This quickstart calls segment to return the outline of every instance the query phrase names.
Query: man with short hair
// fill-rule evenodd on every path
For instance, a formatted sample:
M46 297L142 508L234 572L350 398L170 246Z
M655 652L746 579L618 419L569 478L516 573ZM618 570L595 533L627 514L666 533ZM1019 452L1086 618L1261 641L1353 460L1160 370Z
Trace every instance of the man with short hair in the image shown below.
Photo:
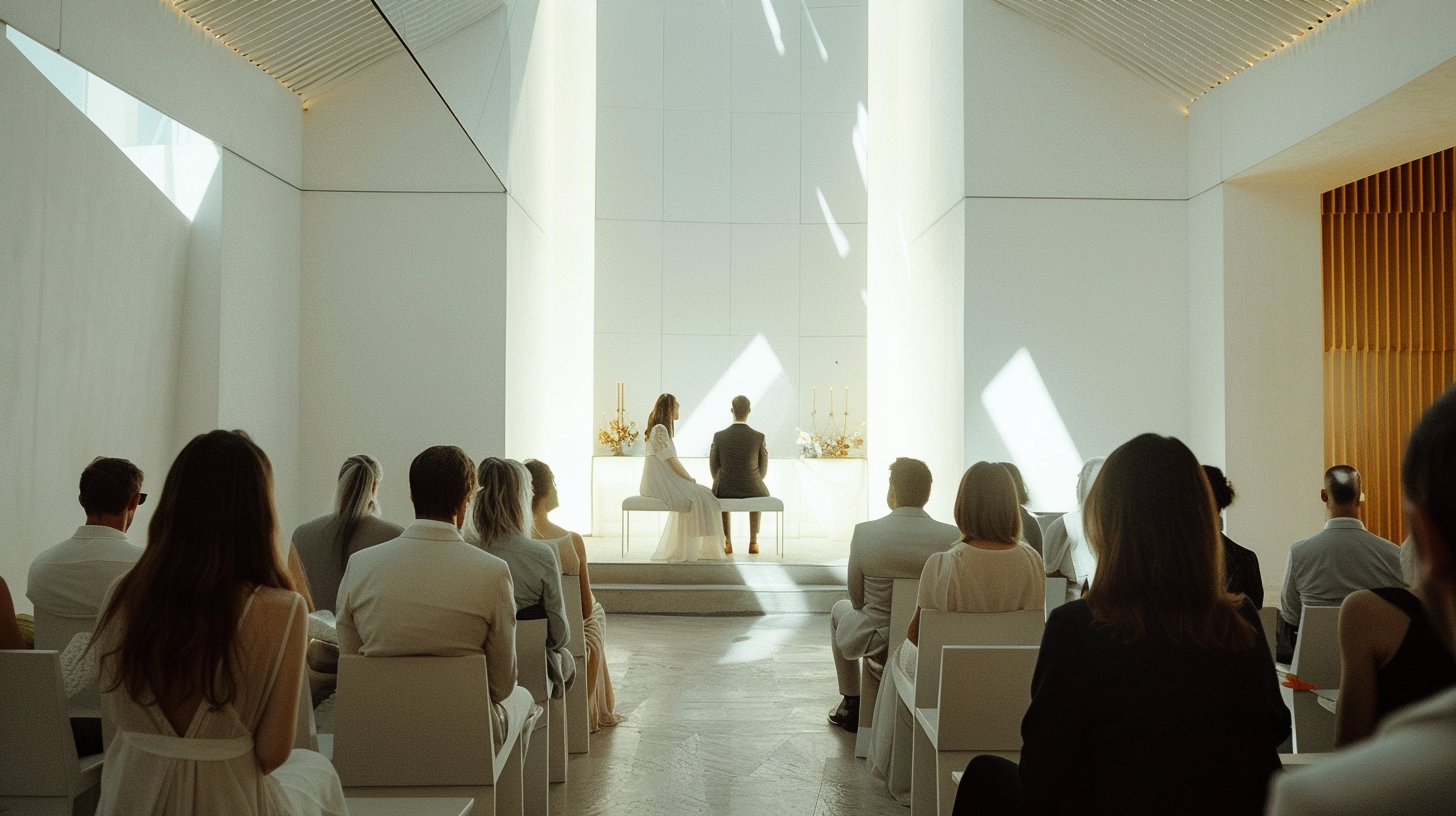
M1450 814L1456 796L1456 696L1455 687L1389 715L1373 737L1313 765L1274 777L1268 813L1272 816L1340 816L1344 814ZM1411 547L1420 567L1419 591L1433 629L1448 649L1456 653L1456 389L1450 389L1429 408L1410 436L1402 469L1402 486Z
M80 477L79 500L87 519L71 538L42 552L31 564L26 594L35 608L36 648L63 650L75 634L94 629L104 595L112 583L136 563L143 549L130 543L126 535L138 508L147 498L141 491L144 473L130 461L117 458L97 457L84 469Z
M929 498L932 480L929 468L920 460L901 457L891 464L887 501L891 514L856 525L851 541L848 569L848 600L839 600L831 610L831 643L842 701L829 715L829 722L853 733L858 731L860 692L860 660L866 657L882 668L887 658L893 585L896 578L920 578L926 562L932 554L948 550L961 538L957 527L933 520L923 509Z
M1400 567L1398 546L1367 531L1357 516L1363 496L1359 471L1349 465L1336 465L1326 471L1320 497L1327 509L1328 520L1321 532L1292 546L1286 566L1280 612L1276 627L1277 635L1276 662L1287 664L1293 660L1303 606L1339 607L1350 593L1364 589L1406 586Z
M753 429L746 424L751 408L749 398L740 394L732 399L731 408L734 421L732 425L714 435L709 454L710 473L713 479L713 495L727 499L765 497L770 493L763 480L767 473L769 461L764 434ZM749 554L759 554L757 539L760 527L762 512L754 511L750 514L750 537ZM725 539L724 553L732 554L730 513L723 512L722 517Z
M475 485L475 465L457 446L434 446L417 455L410 467L409 479L416 520L397 538L351 555L340 588L336 606L340 654L379 657L421 655L452 656L486 654L489 692L500 725L504 726L508 715L499 707L516 689L515 602L512 578L505 562L464 541L460 532Z

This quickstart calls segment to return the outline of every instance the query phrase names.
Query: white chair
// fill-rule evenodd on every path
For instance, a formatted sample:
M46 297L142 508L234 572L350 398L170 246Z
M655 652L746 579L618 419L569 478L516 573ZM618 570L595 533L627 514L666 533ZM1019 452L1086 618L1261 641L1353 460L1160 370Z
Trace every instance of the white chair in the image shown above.
M916 773L926 772L927 786L922 789L936 797L938 816L950 816L957 788L950 775L954 771L961 771L974 756L987 753L1019 762L1021 743L1020 725L1030 702L1031 683L1040 647L1024 645L1020 646L947 646L942 649L941 678L937 708L919 708L915 710L916 722L913 765ZM933 788L927 784L932 771L934 776Z
M76 747L70 728L58 652L51 650L0 650L0 688L4 691L9 703L0 707L0 813L66 816L94 812L99 799L103 755L98 754L76 759Z
M340 657L332 758L347 795L366 797L472 797L477 816L522 816L522 763L520 736L533 708L530 692L518 686L502 704L508 714L506 733L497 736L489 699L485 656L368 658L356 655Z
M670 508L666 501L656 498L640 496L631 496L624 499L622 503L622 530L621 553L624 557L629 552L630 542L630 513L635 512L669 512Z
M1265 606L1258 610L1259 616L1271 657L1277 654L1277 627L1280 613L1278 606Z
M1290 673L1321 690L1339 689L1341 668L1338 638L1338 623L1339 607L1306 607L1302 609L1299 632ZM1335 717L1320 704L1318 695L1311 691L1298 691L1281 685L1281 692L1293 719L1293 749L1295 753L1319 753L1334 751Z
M77 634L93 632L97 621L96 617L75 617L59 616L37 609L34 614L35 650L64 651ZM94 685L74 694L68 704L69 717L100 717L100 695L98 686Z
M898 733L898 744L912 746L924 738L923 725L915 719L916 709L937 707L939 701L941 652L945 646L1039 646L1044 625L1045 612L1038 609L999 613L957 613L922 609L918 637L918 650L915 679L911 680L901 670L897 661L892 660L887 670L894 673L899 703L894 723L898 731L907 722L910 730ZM923 758L911 750L912 816L930 816L937 813L937 783L934 757ZM904 761L897 750L896 762Z
M546 619L517 620L516 627L517 666L517 684L528 691L535 703L547 711L547 716L538 719L528 741L528 746L522 769L523 807L526 816L546 816L549 812L549 787L551 780L552 741L556 730L549 722L557 713L550 705L546 649L548 626Z
M590 730L588 703L589 685L587 680L586 657L586 644L582 612L580 582L573 576L563 576L563 593L571 635L569 647L576 663L576 680L566 694L565 701L566 746L570 754L584 754L589 752ZM563 775L560 781L566 781L563 759Z
M886 659L890 660L905 638L918 598L919 578L907 579L893 579L891 602L891 615L887 638L889 645ZM874 710L884 666L872 668L867 658L860 662L860 705L855 750L856 758L866 758L872 740Z
M772 496L735 499L718 499L722 509L725 513L740 512L764 512L776 514L775 520L776 554L782 557L784 553L784 502L780 499Z
M1056 608L1066 603L1066 593L1067 579L1063 577L1047 577L1045 585L1044 615L1047 619Z

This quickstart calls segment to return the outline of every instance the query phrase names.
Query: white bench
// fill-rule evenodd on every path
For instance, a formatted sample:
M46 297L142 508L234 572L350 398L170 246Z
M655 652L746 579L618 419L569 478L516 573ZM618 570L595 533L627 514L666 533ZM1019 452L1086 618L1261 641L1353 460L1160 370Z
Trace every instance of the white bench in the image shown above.
M723 512L765 512L777 514L775 531L776 535L776 552L781 558L784 554L784 505L781 499L774 497L756 497L743 499L718 499ZM630 496L622 501L622 545L621 552L624 557L628 553L630 544L630 513L635 512L670 512L670 508L666 501L658 498L641 496Z

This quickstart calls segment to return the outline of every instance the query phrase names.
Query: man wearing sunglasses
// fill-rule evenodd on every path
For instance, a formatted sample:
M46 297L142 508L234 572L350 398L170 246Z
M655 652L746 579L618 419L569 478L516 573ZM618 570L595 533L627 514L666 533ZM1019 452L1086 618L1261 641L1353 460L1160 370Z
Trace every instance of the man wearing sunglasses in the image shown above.
M31 565L26 594L35 607L35 648L63 650L76 633L93 630L104 594L115 579L129 570L143 551L129 541L126 534L138 508L147 498L141 491L144 473L135 465L124 459L97 457L81 472L79 501L86 514L85 524L69 539L42 552Z

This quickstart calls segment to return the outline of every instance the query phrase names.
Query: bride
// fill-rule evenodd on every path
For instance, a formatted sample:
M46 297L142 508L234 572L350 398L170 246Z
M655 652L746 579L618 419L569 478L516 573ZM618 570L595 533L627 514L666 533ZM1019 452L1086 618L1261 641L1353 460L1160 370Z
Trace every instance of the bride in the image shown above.
M648 418L647 455L640 488L641 495L665 500L672 511L658 547L651 559L666 561L723 560L725 543L721 520L721 507L710 488L697 484L680 462L672 440L674 424L680 413L679 404L672 394L663 394L658 397Z

